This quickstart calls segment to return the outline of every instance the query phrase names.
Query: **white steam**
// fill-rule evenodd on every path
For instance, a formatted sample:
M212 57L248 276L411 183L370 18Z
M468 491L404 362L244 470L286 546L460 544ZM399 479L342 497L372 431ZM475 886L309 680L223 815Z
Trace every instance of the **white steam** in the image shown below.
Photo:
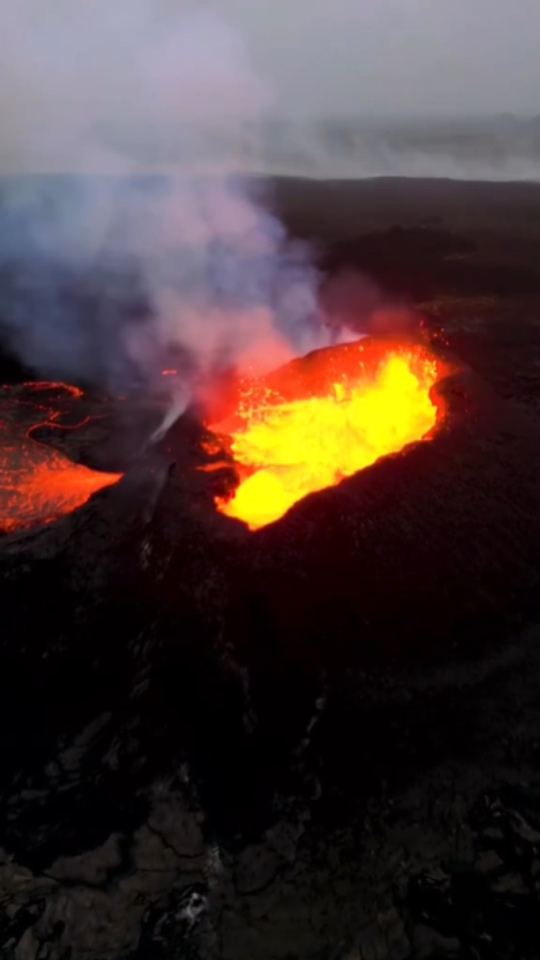
M13 349L42 375L94 381L114 390L136 382L153 391L164 368L178 368L176 410L186 403L186 383L193 384L226 364L270 366L326 342L327 336L317 309L317 276L304 249L290 245L279 222L263 207L249 182L237 174L228 146L255 130L272 98L253 72L238 36L210 14L164 15L155 0L19 0L1 7L0 103L4 129L0 160L2 170L25 175L0 181L0 323ZM148 177L148 169L162 172Z

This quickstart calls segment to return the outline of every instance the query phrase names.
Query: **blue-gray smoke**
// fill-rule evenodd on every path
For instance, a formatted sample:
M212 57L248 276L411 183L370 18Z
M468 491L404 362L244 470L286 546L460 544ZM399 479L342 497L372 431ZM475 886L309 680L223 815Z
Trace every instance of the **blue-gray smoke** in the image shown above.
M177 368L190 381L224 364L272 364L326 342L316 303L317 278L306 251L289 243L279 222L268 212L239 173L225 145L259 122L271 98L252 70L239 38L210 14L164 15L159 5L148 0L102 0L80 5L23 0L1 11L0 103L9 115L0 156L0 169L7 174L0 182L0 336L21 359L43 375L96 383L117 391L137 384L152 390L164 368Z
M9 181L0 216L0 322L4 340L28 364L43 375L90 381L115 390L144 385L151 389L163 368L180 368L188 375L233 363L276 362L320 344L325 336L316 307L317 278L305 250L288 242L280 223L251 199L245 182L231 177L190 178L184 175L127 179L95 177L65 178L31 178L20 183Z

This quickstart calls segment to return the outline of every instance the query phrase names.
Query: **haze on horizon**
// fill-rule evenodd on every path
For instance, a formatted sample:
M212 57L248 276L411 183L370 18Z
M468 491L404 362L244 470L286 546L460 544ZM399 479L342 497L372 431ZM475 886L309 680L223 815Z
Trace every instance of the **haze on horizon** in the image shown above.
M540 114L540 59L537 52L540 33L540 4L535 0L369 0L279 0L259 6L248 0L216 0L215 7L241 26L256 65L272 80L278 93L277 104L284 113L325 118L336 116L362 117L475 116L511 113L521 115Z
M61 0L0 0L0 33L4 47L0 61L0 172L56 169L62 156L68 157L74 146L92 137L92 170L96 164L95 144L103 132L108 169L117 151L132 150L135 161L176 165L184 150L187 125L198 121L200 112L236 129L268 117L313 121L346 118L357 120L475 117L508 114L540 115L540 59L536 54L540 29L539 0L323 0L277 0L256 3L252 0L210 0L203 4L187 0ZM182 14L200 11L216 15L230 32L226 40L211 25L208 35L182 27Z

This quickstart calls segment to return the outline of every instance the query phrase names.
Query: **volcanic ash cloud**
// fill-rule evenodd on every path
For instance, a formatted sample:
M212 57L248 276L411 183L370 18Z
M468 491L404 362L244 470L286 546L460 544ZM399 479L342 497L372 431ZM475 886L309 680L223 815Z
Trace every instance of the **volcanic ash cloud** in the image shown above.
M181 15L144 0L106 0L76 5L59 0L54 4L22 0L16 5L3 5L0 16L3 51L0 66L0 94L4 119L1 171L25 175L5 178L1 185L0 264L4 278L0 303L0 321L12 349L42 375L91 382L118 392L133 384L152 392L160 382L163 368L178 368L182 393L225 365L268 367L327 342L317 307L317 275L304 248L290 244L279 221L267 211L255 185L234 168L232 143L254 134L272 98L252 69L240 38L230 27L206 12Z

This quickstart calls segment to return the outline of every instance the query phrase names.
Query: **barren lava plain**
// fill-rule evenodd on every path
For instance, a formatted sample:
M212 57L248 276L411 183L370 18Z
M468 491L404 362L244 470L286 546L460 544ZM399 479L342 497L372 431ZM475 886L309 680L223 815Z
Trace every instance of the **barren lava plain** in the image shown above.
M158 417L156 410L135 411L67 391L42 389L32 437L76 464L110 473L112 482L73 512L44 527L0 538L0 803L0 950L1 956L130 960L176 957L252 960L463 957L540 957L540 590L540 186L397 180L328 183L277 180L274 201L293 235L316 242L326 296L331 279L359 268L396 300L409 302L421 319L421 337L448 370L435 388L445 414L434 436L296 504L283 518L254 532L214 509L224 474L201 471L201 426L195 416L184 416L152 451L134 456ZM30 376L4 358L4 401L2 427L16 444L32 424Z

